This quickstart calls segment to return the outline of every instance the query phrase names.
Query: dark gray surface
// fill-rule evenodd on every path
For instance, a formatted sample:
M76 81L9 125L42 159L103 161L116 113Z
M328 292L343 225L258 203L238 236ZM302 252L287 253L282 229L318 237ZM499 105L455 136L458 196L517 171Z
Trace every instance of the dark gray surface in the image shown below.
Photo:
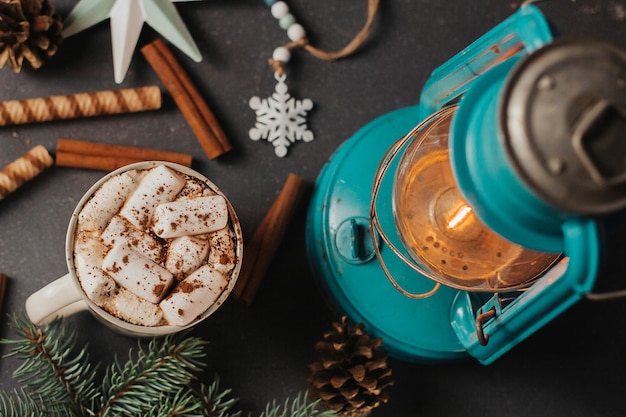
M246 134L256 118L248 106L250 96L268 97L275 85L266 61L275 47L287 41L261 0L212 1L180 3L177 7L205 57L198 65L174 50L217 116L235 148L232 153L209 162L171 98L166 93L163 109L157 112L0 128L0 166L4 166L38 143L53 151L57 138L62 137L193 153L195 168L213 180L229 196L240 217L245 235L249 237L275 198L290 171L312 183L334 149L369 121L397 108L415 104L429 72L514 11L520 2L400 0L383 1L370 41L356 55L338 62L322 62L301 51L295 52L286 80L294 97L311 99L317 104L308 121L315 136L314 142L294 144L285 159L275 157L271 144L251 141ZM391 402L372 414L378 416L618 416L626 414L626 301L595 303L582 301L494 364L485 367L473 361L447 365L427 366L391 361L396 378ZM313 344L336 318L318 293L307 266L304 239L306 200L301 204L253 305L248 307L229 300L215 315L194 331L211 342L207 359L210 369L221 375L223 385L233 388L241 407L258 415L267 401L293 395L306 388L307 364L315 359ZM21 312L27 295L66 272L63 247L66 226L76 201L103 172L54 167L0 203L0 270L10 276L2 314ZM0 100L5 100L147 85L160 82L137 51L123 85L113 83L109 26L106 22L66 40L56 58L38 71L24 70L16 76L7 67L0 72ZM539 5L562 35L592 36L626 46L626 3L622 0L553 0ZM288 3L316 46L331 50L340 49L359 30L365 18L365 1L292 0ZM89 342L94 360L108 363L116 353L122 357L137 341L106 331L86 312L65 320L67 325L80 329L80 341ZM622 243L609 255L602 281L617 281L624 276L620 258L624 252ZM0 387L7 390L15 385L10 374L18 364L9 358L0 360ZM63 16L68 14L75 1L61 0L53 2ZM146 27L140 40L140 46L155 38L155 32ZM2 320L0 336L12 337Z

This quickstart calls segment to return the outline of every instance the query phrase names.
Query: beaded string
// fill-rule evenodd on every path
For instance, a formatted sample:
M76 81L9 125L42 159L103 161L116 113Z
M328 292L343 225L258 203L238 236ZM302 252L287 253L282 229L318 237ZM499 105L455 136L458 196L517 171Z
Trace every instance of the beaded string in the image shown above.
M368 16L365 24L356 36L342 49L336 52L328 52L317 48L310 44L306 36L306 32L303 26L299 23L290 11L288 6L285 1L279 0L264 0L266 4L270 8L272 16L278 21L280 27L286 31L287 35L291 42L285 45L277 47L273 52L272 57L269 61L274 70L280 74L284 73L284 64L290 61L291 55L290 50L297 47L302 47L314 56L323 60L334 60L342 58L356 51L367 38L371 30L377 11L379 4L379 0L368 0Z
M291 59L291 50L298 47L303 48L317 58L324 60L335 60L346 56L352 53L363 43L370 33L379 4L379 0L368 0L368 17L364 26L358 34L342 50L335 52L329 52L316 48L309 43L305 30L302 25L298 23L285 2L281 0L264 0L266 5L270 7L272 16L277 19L280 27L286 31L290 43L280 46L275 49L269 62L274 70L274 77L277 82L274 92L270 97L262 98L255 96L250 99L249 106L256 114L256 122L249 132L249 138L256 141L264 139L273 144L275 153L279 158L287 155L289 146L297 141L309 142L314 139L314 135L308 128L306 121L307 114L313 107L313 101L309 98L298 100L289 94L284 66Z

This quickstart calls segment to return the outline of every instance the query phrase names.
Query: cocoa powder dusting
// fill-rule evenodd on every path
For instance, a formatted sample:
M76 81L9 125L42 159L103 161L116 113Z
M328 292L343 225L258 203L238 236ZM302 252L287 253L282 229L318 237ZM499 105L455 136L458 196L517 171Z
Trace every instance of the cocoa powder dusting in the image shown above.
M116 273L120 271L121 269L122 268L118 266L116 262L114 262L109 269L108 267L107 270L108 271L114 273Z
M184 280L179 283L177 289L180 291L187 294L192 292L196 287L195 283Z
M220 256L220 262L222 265L226 265L230 263L231 260L229 255L225 253L222 253Z
M164 292L166 288L164 284L159 284L154 287L153 292L157 297L160 297Z

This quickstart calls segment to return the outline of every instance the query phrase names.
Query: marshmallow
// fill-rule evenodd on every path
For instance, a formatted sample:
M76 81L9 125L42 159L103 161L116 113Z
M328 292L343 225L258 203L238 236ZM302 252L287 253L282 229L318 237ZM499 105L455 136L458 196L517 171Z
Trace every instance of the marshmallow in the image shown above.
M196 179L188 179L188 180L185 186L180 192L177 199L191 199L211 195L215 195L215 192L208 188L207 188L206 184Z
M209 253L209 242L203 239L189 236L183 236L172 240L168 247L165 265L166 269L175 275L177 279L181 279L190 272L198 269Z
M147 301L139 297L128 290L120 288L118 293L108 301L104 308L111 313L124 320L131 323L146 326L156 326L162 324L163 318L163 314L158 305Z
M184 326L190 323L197 317L208 309L217 299L227 286L228 280L220 273L205 265L194 272L178 284L174 289L160 304L165 319L171 325Z
M185 186L186 180L182 177L163 165L160 165L150 170L143 178L133 193L128 199L119 213L138 229L142 229L150 223L155 207L160 204L166 202L173 201L180 190Z
M180 200L158 205L154 211L154 223L153 230L160 238L171 238L189 235L195 235L207 233L225 228L228 222L228 208L225 200L222 196L216 195L185 200Z
M117 291L117 285L113 279L102 271L101 266L103 257L107 249L98 237L81 231L76 237L74 251L74 266L82 288L86 295L96 304L100 306Z
M117 213L133 190L136 188L137 184L135 179L130 174L126 172L120 175L116 175L107 180L91 197L84 205L78 217L78 230L102 231L106 226L113 215Z
M115 215L111 220L109 224L103 232L101 236L104 243L110 246L127 242L130 247L149 258L156 263L160 263L163 259L163 245L154 237L142 231L137 229L121 216Z
M234 240L235 238L233 233L228 227L211 233L208 240L210 248L211 248L208 256L207 263L209 265L214 269L226 275L234 268L236 258Z
M105 257L102 263L102 269L110 275L121 286L132 292L136 295L146 300L154 303L158 303L167 291L173 280L173 275L160 265L155 263L147 257L132 249L127 245L115 245Z

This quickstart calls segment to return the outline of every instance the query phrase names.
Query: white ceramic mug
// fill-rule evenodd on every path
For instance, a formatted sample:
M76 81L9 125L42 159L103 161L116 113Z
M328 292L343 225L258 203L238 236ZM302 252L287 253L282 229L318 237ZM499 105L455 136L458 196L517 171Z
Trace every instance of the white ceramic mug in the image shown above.
M67 316L81 311L88 310L100 321L117 332L128 335L144 337L160 336L177 332L193 326L208 317L219 308L228 297L237 280L241 267L241 262L243 258L243 244L241 227L237 216L230 202L213 182L197 172L179 164L157 161L149 161L128 165L111 172L99 180L83 195L72 214L67 231L66 238L65 251L68 273L52 282L34 293L26 300L26 312L31 321L39 325L47 323L58 316ZM131 170L144 170L153 168L159 165L164 165L184 174L200 179L214 191L225 198L228 206L231 227L236 237L236 244L235 248L236 262L227 287L207 310L186 326L145 326L129 323L109 313L91 301L83 291L76 273L74 263L74 243L79 213L90 198L108 179L123 172Z

